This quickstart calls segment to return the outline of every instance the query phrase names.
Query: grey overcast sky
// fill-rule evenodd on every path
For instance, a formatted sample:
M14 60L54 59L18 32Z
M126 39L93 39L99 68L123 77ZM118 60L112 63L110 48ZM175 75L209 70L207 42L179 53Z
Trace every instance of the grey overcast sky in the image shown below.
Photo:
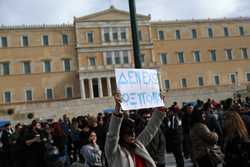
M106 9L113 5L117 8L123 10L128 10L128 0L0 0L0 24L7 25L37 24L53 24L72 23L74 16L78 17L82 16ZM241 16L246 17L250 17L250 0L136 0L137 13L146 15L150 14L153 21L159 20L192 19L222 18L225 17L237 17Z

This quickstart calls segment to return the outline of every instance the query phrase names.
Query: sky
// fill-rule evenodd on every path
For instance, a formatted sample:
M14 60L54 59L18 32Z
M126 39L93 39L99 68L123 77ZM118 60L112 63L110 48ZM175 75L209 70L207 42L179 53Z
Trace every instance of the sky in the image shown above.
M35 24L73 24L73 16L79 17L107 9L112 5L119 9L128 11L128 0L0 0L0 25L12 25ZM250 0L136 0L136 10L138 14L151 15L151 20L155 21L164 20L168 20L199 19L233 17L250 17Z

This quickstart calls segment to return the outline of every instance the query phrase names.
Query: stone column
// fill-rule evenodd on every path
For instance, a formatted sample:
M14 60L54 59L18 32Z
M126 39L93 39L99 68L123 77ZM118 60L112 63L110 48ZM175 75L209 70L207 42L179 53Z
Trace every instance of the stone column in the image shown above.
M82 99L86 99L85 89L84 80L85 79L81 79L80 81L80 85L81 97Z
M102 86L101 78L98 78L98 87L99 97L103 97L103 93Z
M93 89L93 85L92 78L88 80L89 84L90 98L93 99L94 98Z
M107 84L108 92L108 96L112 96L111 82L111 78L109 77L107 77Z

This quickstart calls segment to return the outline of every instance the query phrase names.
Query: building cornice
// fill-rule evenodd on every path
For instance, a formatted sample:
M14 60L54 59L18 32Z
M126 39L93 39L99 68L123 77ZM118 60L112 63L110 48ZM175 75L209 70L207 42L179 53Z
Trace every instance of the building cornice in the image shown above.
M0 30L16 30L31 29L63 29L68 28L73 29L74 27L74 25L72 24L64 24L48 25L45 24L41 25L2 25L0 26Z
M161 21L152 21L150 22L152 26L157 26L169 24L190 24L207 23L224 23L241 22L250 22L250 17L239 17L235 18L220 18L216 19L216 18L214 19L210 18L206 19L199 19L183 20L175 20L163 21L165 20Z

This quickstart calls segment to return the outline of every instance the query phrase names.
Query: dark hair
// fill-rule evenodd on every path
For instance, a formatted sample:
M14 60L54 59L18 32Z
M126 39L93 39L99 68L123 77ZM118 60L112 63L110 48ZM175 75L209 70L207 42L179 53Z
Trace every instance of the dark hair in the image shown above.
M127 135L133 135L131 134L135 133L135 122L134 120L130 118L125 118L127 119L123 119L120 130L120 135L119 133L120 137L119 142L120 146L124 147L130 150L131 148L132 150L135 149L135 144L133 143L134 144L129 144L124 141L124 137L122 136Z
M38 122L37 120L33 120L31 123L31 126L32 128L35 127Z
M58 122L55 122L51 124L51 129L53 129L52 134L53 136L60 137L64 137L65 135L65 134L62 128Z
M195 107L193 111L191 116L192 118L192 125L194 125L196 123L204 123L203 116L202 115L206 113L200 108Z
M132 132L133 131L134 133L135 127L135 121L134 120L130 118L127 118L123 120L121 125L120 132L120 136L124 134L128 134Z

